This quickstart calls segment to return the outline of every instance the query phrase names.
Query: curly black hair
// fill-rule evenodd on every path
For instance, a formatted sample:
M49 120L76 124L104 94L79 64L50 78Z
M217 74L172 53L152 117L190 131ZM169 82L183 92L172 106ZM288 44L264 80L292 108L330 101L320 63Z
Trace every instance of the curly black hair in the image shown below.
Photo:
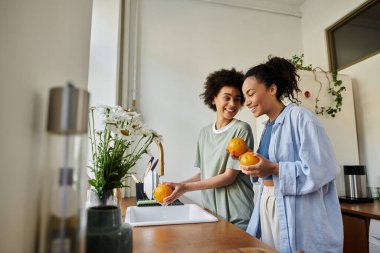
M226 86L230 87L234 87L239 90L241 96L241 100L240 102L242 106L244 103L244 97L242 93L242 86L244 79L244 74L238 71L234 68L230 69L232 70L221 69L212 73L208 75L204 84L204 92L200 96L204 101L205 104L214 111L216 111L216 107L213 103L214 99L218 94L221 89Z
M299 77L293 64L284 58L277 57L273 57L269 56L267 62L256 66L248 70L245 75L244 80L249 77L254 76L258 81L262 83L268 88L274 83L277 87L277 91L276 96L278 100L282 100L284 98L288 98L290 101L298 104L300 102L297 98L296 93L300 92L298 85Z

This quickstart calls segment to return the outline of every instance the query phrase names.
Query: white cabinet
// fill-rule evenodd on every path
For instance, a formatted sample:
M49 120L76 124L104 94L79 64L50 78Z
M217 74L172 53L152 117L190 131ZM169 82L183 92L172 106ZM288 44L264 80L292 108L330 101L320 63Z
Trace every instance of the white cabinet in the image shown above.
M380 220L373 219L372 218L370 222L369 233L369 253L380 253Z

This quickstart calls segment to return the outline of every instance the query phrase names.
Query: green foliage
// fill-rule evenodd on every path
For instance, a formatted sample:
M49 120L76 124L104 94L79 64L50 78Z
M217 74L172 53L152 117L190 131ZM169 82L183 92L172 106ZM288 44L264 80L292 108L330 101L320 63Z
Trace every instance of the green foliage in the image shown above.
M337 78L338 73L335 71L331 72L331 79L328 75L328 72L318 67L313 68L311 64L304 66L304 54L299 55L301 56L295 55L291 56L293 57L289 61L294 65L297 70L302 70L313 71L314 75L317 70L324 72L326 76L329 81L329 85L328 92L332 97L334 102L332 106L327 107L327 108L323 106L319 106L319 92L315 100L315 113L323 115L325 112L332 117L335 117L337 113L341 111L342 104L343 98L341 93L347 89L342 85L342 81ZM317 81L321 84L322 86L321 82Z
M306 66L304 66L304 54L299 55L301 56L295 55L293 55L291 60L289 60L295 67L298 70L303 70L312 71L313 69L312 65L310 64Z

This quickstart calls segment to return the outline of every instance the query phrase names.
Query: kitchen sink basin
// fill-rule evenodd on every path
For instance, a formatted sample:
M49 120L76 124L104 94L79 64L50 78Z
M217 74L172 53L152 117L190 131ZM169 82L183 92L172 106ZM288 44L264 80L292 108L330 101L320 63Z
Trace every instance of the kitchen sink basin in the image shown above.
M180 224L192 223L211 222L215 222L219 220L214 216L195 204L183 204L185 205L174 206L170 206L162 207L164 206L141 207L133 206L127 208L125 219L125 222L129 223L133 226L148 226L157 225Z

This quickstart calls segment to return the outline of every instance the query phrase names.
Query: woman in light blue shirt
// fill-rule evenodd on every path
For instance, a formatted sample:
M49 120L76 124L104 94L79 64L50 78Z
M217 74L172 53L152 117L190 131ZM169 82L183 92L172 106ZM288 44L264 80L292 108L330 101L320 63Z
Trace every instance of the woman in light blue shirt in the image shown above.
M273 57L266 62L250 69L246 74L242 90L245 98L245 104L255 117L265 115L269 116L268 125L272 124L267 149L268 158L255 152L255 155L260 159L259 163L248 168L241 168L243 172L249 175L260 184L258 196L251 219L246 232L258 238L262 238L263 232L273 238L263 240L274 246L281 252L294 252L299 249L308 252L343 252L343 231L342 218L337 194L334 181L339 172L332 145L321 123L312 112L293 103L286 105L281 101L286 98L292 102L298 102L294 93L299 91L298 84L299 77L294 66L287 60L277 57ZM262 199L267 189L273 189L273 198L267 198L264 203ZM269 204L273 200L273 205Z

